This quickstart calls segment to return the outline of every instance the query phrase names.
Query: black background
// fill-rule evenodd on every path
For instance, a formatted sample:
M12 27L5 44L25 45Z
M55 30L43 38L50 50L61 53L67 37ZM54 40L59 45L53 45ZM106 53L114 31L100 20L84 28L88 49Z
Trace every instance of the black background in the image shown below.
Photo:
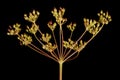
M23 13L28 13L34 9L40 11L40 16L38 20L38 25L39 23L43 32L47 32L46 28L48 27L46 25L49 20L55 20L52 16L51 11L54 7L58 8L63 6L66 10L65 16L68 20L68 22L76 22L78 26L74 37L76 37L81 34L81 33L84 29L83 22L83 17L97 19L97 14L101 9L109 12L112 17L113 13L113 0L94 0L96 1L90 0L17 0L15 1L11 0L8 2L9 1L4 1L0 2L0 51L1 59L2 73L5 77L3 78L16 79L16 80L21 79L42 80L58 80L59 75L58 77L59 72L58 67L59 69L58 63L54 62L54 61L39 54L35 52L27 47L19 45L19 41L14 37L8 36L6 35L7 31L9 25L12 25L17 22L24 24L25 22L23 18ZM63 80L86 80L87 78L92 79L97 79L95 80L102 79L106 79L114 77L114 72L116 71L115 67L116 67L115 59L115 55L113 51L113 21L109 24L104 26L104 27L100 33L96 36L94 40L92 40L80 54L78 58L72 61L64 63L63 68Z

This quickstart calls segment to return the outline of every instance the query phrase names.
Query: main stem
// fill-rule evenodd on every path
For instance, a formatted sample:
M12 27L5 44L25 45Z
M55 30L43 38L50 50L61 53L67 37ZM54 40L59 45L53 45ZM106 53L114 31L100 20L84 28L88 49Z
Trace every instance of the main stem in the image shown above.
M63 62L59 62L59 80L62 80L62 72L63 66Z

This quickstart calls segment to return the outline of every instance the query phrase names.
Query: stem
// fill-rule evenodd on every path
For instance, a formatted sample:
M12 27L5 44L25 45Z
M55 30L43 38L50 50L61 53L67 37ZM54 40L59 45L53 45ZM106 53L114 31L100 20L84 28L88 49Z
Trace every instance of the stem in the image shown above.
M62 39L61 43L62 42L61 44L62 48L62 53L61 54L63 58L63 42L64 38L63 34L63 30L61 30L61 35Z
M59 62L59 80L62 80L62 72L63 66L63 62Z

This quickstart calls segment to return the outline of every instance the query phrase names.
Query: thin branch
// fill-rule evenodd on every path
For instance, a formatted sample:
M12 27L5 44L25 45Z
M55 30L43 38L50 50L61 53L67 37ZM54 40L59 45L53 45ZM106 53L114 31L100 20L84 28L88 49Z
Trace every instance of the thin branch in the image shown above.
M40 54L52 59L57 62L58 62L55 58L49 55L45 52L42 50L38 48L33 44L29 44L31 45L27 45L28 47L37 52L40 53Z
M74 55L75 55L77 51L74 52L70 55L65 58L64 61L65 62L66 61Z
M72 38L73 32L73 30L70 35L70 40Z
M37 39L39 38L34 34L34 35L38 42L42 45L45 45L39 40L41 39Z
M57 43L54 32L52 30L53 38L54 39L56 46L57 44L57 52L59 56L59 54L58 43Z
M59 59L60 58L62 57L61 52L62 51L61 44L62 43L61 36L62 25L60 24L59 23L60 28L59 32L59 35L60 39L59 37L60 43L59 45L60 47L59 53L60 51L59 55Z
M66 61L70 61L75 59L79 56L79 52L76 54L77 55L72 58L67 59Z
M41 35L43 34L39 28L38 31Z
M63 55L64 57L68 48L65 48ZM69 39L71 39L73 34L73 32L71 32Z
M57 54L53 51L51 52L55 55L57 60L59 60L59 58Z
M42 36L42 33L40 29L38 29L38 31ZM36 26L38 25L34 22L33 24Z
M93 40L96 35L101 31L104 25L101 25L100 30L94 35L86 42L86 46L91 40Z
M55 54L54 52L50 52L51 54L57 61L57 63L59 59L58 58Z
M64 58L66 58L70 53L73 47L75 47L79 40L81 40L83 36L84 36L87 31L85 30L83 33L74 44L72 48L70 48L70 50L65 54Z
M93 40L96 35L101 31L104 25L101 25L100 30L87 41L83 47L84 47L92 40ZM66 57L64 61L66 61L75 54L77 53L75 52L79 52L77 50L70 55ZM78 49L79 50L81 47ZM80 50L81 51L83 48Z
M61 45L62 49L61 50L62 54L61 52L61 57L65 56L63 54L63 41L64 39L63 30L61 30L61 35L62 39L61 43L62 41Z
M85 30L82 35L81 35L73 46L74 48L78 42L79 41L80 41L87 31L88 30Z

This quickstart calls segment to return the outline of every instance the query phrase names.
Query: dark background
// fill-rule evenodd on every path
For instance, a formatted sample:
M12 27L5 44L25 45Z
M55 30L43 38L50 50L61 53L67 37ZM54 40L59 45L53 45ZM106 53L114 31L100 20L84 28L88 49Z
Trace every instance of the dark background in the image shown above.
M13 79L17 79L15 80L21 79L42 80L58 80L58 67L59 69L58 63L57 63L52 60L41 55L40 55L27 47L19 45L19 41L15 37L6 35L7 31L9 25L13 25L14 23L19 22L22 24L26 23L25 22L23 18L23 13L28 13L34 9L40 11L40 16L38 20L38 24L40 24L41 28L41 30L47 32L46 28L48 27L46 25L49 20L55 20L52 16L51 11L54 7L58 8L63 6L66 10L65 16L68 20L68 22L76 22L78 26L74 37L78 37L84 29L83 22L83 17L97 19L97 14L101 9L109 12L112 17L113 15L113 0L94 0L96 1L90 0L39 0L17 0L15 1L11 0L8 2L9 1L4 1L0 2L0 50L1 64L2 68L1 69L3 76L6 76L3 78ZM113 51L113 22L111 22L111 23L105 26L104 27L100 33L96 36L94 40L92 40L80 54L78 58L72 61L64 63L63 72L63 80L86 80L87 78L92 79L97 79L95 80L102 79L106 79L114 77L115 78L114 74L116 74L113 72L117 71L116 66L115 55Z

